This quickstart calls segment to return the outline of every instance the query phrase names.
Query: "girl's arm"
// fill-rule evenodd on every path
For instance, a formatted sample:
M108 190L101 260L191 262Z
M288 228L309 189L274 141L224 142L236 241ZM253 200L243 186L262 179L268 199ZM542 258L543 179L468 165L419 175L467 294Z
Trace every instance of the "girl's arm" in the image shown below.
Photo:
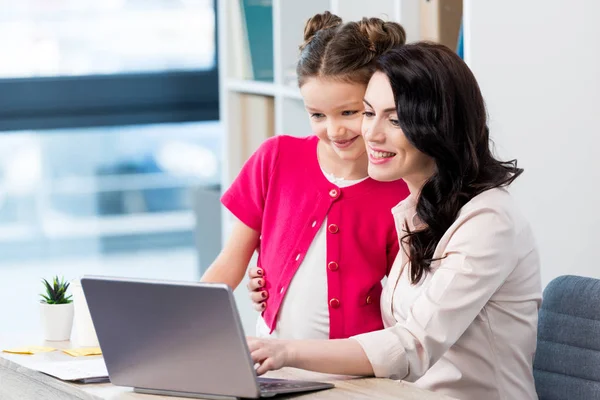
M259 243L260 233L237 220L235 224L231 235L221 252L202 277L201 282L223 283L228 284L233 290L237 287L243 278L252 256Z

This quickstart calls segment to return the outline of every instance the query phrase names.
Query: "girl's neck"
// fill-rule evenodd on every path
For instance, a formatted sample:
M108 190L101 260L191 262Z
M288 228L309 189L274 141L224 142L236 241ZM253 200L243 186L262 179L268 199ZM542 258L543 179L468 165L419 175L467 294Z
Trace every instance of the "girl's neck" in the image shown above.
M317 148L317 155L320 166L324 171L335 176L335 177L347 180L357 180L365 178L368 176L368 157L366 151L362 154L360 158L356 160L342 160L331 148L319 141Z

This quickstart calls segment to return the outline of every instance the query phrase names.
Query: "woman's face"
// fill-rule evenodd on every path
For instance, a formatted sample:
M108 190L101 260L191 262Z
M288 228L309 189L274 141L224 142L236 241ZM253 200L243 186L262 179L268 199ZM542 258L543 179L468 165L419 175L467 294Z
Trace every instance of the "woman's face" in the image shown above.
M366 85L355 83L340 82L334 80L314 77L308 79L302 86L300 90L304 100L306 110L309 114L311 127L313 131L323 143L330 147L342 160L351 161L358 161L365 153L365 148L361 132L361 128L363 105L363 98L365 93Z
M365 110L362 125L362 131L369 158L368 171L369 176L380 181L391 181L404 178L412 191L423 184L435 171L435 164L433 159L415 148L407 139L399 124L394 95L389 80L383 72L375 72L369 83L364 97Z

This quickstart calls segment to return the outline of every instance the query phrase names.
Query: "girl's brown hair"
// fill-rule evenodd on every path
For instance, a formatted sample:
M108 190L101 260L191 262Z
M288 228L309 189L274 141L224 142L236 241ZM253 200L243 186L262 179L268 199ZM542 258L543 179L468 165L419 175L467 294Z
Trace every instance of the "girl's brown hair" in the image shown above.
M367 84L374 71L374 62L377 57L393 47L404 44L406 40L405 30L400 24L393 22L386 22L378 18L364 18L360 21L343 23L341 18L327 11L310 18L306 23L304 33L304 42L300 47L300 55L297 67L298 85L302 86L310 77L330 78L343 81Z

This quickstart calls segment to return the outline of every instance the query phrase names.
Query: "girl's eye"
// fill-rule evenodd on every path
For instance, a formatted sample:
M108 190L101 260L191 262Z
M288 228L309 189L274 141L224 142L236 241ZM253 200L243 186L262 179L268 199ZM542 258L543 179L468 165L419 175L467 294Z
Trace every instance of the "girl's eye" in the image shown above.
M344 116L349 116L354 115L358 113L358 111L354 111L356 110L352 111L343 111L342 114Z
M324 116L324 114L320 113L313 113L312 115L311 113L311 118L318 119L323 118Z

